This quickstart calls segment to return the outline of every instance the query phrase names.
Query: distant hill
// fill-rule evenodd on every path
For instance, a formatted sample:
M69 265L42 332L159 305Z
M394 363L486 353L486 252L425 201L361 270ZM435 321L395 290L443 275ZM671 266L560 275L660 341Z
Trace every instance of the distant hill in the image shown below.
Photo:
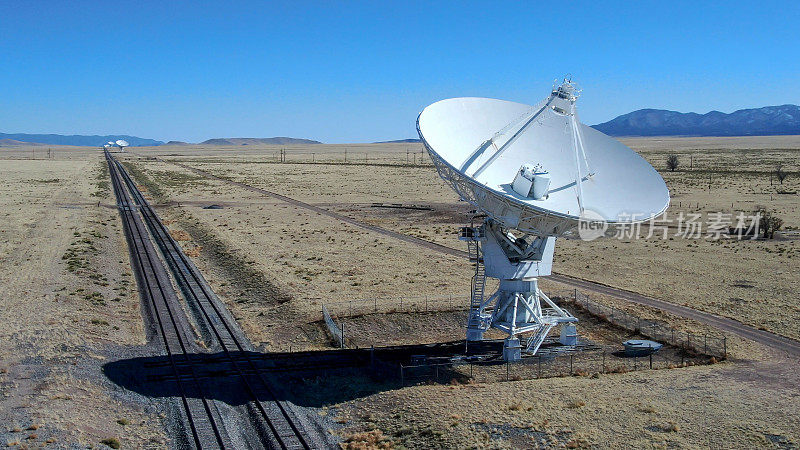
M385 141L375 142L375 144L390 143L420 143L421 141L420 139L416 138L408 138L410 139L393 140L389 141Z
M202 145L215 145L228 146L249 145L268 144L277 145L300 144L321 144L321 142L313 140L287 137L273 137L271 138L220 138L210 139L200 143Z
M26 146L39 146L44 144L32 143L24 142L12 139L4 138L0 140L0 147Z
M24 134L20 133L12 134L0 133L0 139L9 139L26 143L34 143L54 145L83 146L100 146L109 141L115 141L121 139L126 140L132 146L155 146L163 144L163 142L155 140L126 135L108 135L104 136L94 135L69 135L47 134Z
M612 120L592 127L611 136L735 136L762 135L791 135L800 134L800 106L788 104L777 106L769 106L753 109L744 109L728 114L717 111L712 111L706 114L684 113L669 110L643 109L619 116Z
M163 145L176 145L174 146L181 145L191 145L187 143L182 141L176 141L172 140Z

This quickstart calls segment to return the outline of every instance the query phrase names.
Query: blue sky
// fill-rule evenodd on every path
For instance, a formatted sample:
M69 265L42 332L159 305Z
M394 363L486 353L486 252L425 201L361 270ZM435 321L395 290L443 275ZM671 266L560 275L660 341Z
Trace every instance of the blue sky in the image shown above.
M533 103L547 95L554 80L570 72L584 90L578 106L583 122L595 124L636 109L647 107L699 112L720 111L787 103L800 103L800 3L796 2L694 2L394 2L73 2L0 0L0 133L129 134L150 138L196 142L214 137L294 136L330 142L365 142L415 137L415 117L424 106L440 99L459 96L483 96Z

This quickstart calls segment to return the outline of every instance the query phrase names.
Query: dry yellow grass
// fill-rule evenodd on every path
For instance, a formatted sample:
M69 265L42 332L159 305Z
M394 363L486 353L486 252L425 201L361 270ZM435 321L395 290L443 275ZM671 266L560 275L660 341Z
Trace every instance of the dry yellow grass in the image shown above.
M555 271L605 283L736 319L753 326L800 339L800 310L794 298L800 290L800 279L793 275L800 270L800 239L765 241L713 241L706 238L708 214L718 212L727 214L750 213L761 204L784 219L787 229L800 229L800 175L792 173L782 186L769 175L779 163L794 173L800 168L800 136L778 136L774 137L721 138L641 138L624 140L660 170L670 188L672 203L666 217L673 221L668 233L673 239L601 239L591 242L563 239L556 246ZM157 153L218 175L317 204L368 222L460 249L462 244L453 236L468 208L458 204L455 194L440 180L431 167L425 167L275 163L271 148L258 149L216 151L205 149L196 154L185 148L178 153L161 148L142 153ZM679 215L701 213L705 228L700 239L675 238ZM371 202L431 204L444 213L395 212L389 213L368 207ZM368 151L389 161L403 154L406 144L367 145ZM678 154L681 164L677 172L667 172L665 162L668 154ZM303 155L312 148L320 153L340 151L341 147L308 146L292 149ZM180 201L196 201L196 197L187 191ZM174 166L162 166L165 170L182 171Z
M144 342L139 305L118 218L109 189L92 176L103 165L100 153L91 149L56 149L49 160L37 149L0 150L0 221L0 340L11 344L0 349L0 418L13 432L9 442L92 445L116 435L124 446L166 445L159 419L108 394L106 386L75 373L98 371L111 345L139 345ZM675 370L479 385L423 386L374 394L337 405L346 428L341 433L354 446L461 447L708 446L736 448L797 445L798 404L794 363L741 340L731 339L734 362ZM307 323L318 319L320 302L354 298L412 296L467 292L471 270L466 262L376 235L218 181L207 180L177 166L127 155L154 182L147 186L173 230L253 339L271 349L323 346L324 336ZM459 248L454 235L463 207L430 167L406 167L406 149L420 151L418 144L289 147L289 164L271 163L280 147L226 149L181 147L134 150L147 155L158 154L224 176L315 203L376 224ZM562 240L557 248L556 270L684 303L795 337L800 336L796 241L710 243L704 240L630 241L606 239L590 243ZM676 202L670 212L749 210L759 203L778 211L789 227L800 227L797 195L776 192L799 190L800 178L793 173L782 187L769 184L769 171L780 161L791 171L798 171L800 140L796 137L712 139L634 139L626 141L662 170L667 154L678 153L684 170L691 159L694 170L664 174ZM436 212L389 212L368 208L371 202L420 203L436 205ZM601 301L694 330L703 327L605 297ZM341 164L345 147L350 162L366 153L367 164ZM569 289L547 282L546 291L569 296ZM201 209L211 203L223 204L223 209Z
M138 298L118 217L102 168L103 156L96 151L59 149L52 152L53 159L25 160L30 153L17 149L13 152L0 151L0 265L0 375L0 424L36 429L37 440L30 438L31 433L13 433L13 439L55 443L65 447L93 445L108 434L120 434L114 417L127 417L136 424L119 437L128 446L141 446L151 442L166 442L159 418L144 412L139 405L124 404L109 392L107 383L103 381L100 367L118 346L143 345L144 336Z
M184 169L156 161L137 161L133 164L144 173L151 191L169 192L166 198L156 200L180 203L180 208L161 209L173 232L191 237L193 241L181 241L187 249L202 246L197 263L204 271L218 294L223 298L254 341L262 343L270 350L286 350L290 344L295 348L311 348L320 346L316 335L308 336L302 325L319 319L322 303L363 298L395 298L401 296L420 296L435 292L463 291L471 269L458 258L447 257L304 210L262 198L254 193L213 180L205 181L192 191L173 193L162 180L186 175ZM260 292L248 291L220 267L232 261L262 275L279 291L292 298L287 304ZM202 209L212 203L231 205L218 209ZM209 245L208 239L219 241L217 245Z
M795 423L800 419L797 396L789 394L798 380L788 361L777 367L765 363L729 364L660 371L603 375L598 378L580 377L457 386L422 386L381 393L349 402L339 408L349 417L372 417L374 421L350 424L349 430L376 427L396 443L412 448L549 448L572 445L611 448L709 447L718 448L759 448L796 445L799 438ZM750 378L756 369L784 379L781 383L766 388Z
M798 412L794 363L745 341L730 339L734 362L675 370L460 386L422 386L370 395L337 405L348 422L341 436L355 436L377 429L391 442L409 447L534 447L633 446L637 447L706 446L737 448L796 445ZM316 339L301 322L315 317L315 302L389 295L410 289L419 294L468 290L469 268L464 261L451 261L433 253L348 228L331 220L217 181L206 180L189 189L168 190L168 179L195 176L177 166L141 159L137 163L163 185L170 200L182 206L165 211L177 229L196 223L228 245L239 260L250 261L257 272L267 275L293 299L281 306L253 302L237 303L233 279L202 251L199 263L251 334L275 348L277 341L309 343ZM563 239L559 244L555 269L687 304L797 337L798 311L792 302L798 291L793 241L777 242L633 241L606 239L585 244ZM440 182L430 167L394 167L362 165L282 164L268 162L274 150L161 149L140 151L144 154L159 154L223 176L336 209L357 218L458 248L453 215L445 218L381 214L362 206L371 202L456 204L455 196ZM667 154L679 151L684 165L686 156L718 173L708 192L707 171L679 172L664 175L679 205L670 211L713 210L748 209L759 202L779 211L793 228L798 226L795 197L769 196L768 170L776 160L796 165L797 137L739 140L627 140L660 169ZM601 297L601 301L682 327L703 330L702 325L666 316L661 312ZM747 174L736 174L731 162L754 148L766 157ZM292 331L271 316L288 311L300 313ZM545 284L546 291L568 296L570 290L551 282ZM398 147L372 147L373 152L385 151L387 160L397 157ZM201 210L208 203L224 204L224 210ZM784 189L795 190L799 180L790 177ZM427 273L430 278L418 279L413 273ZM306 337L291 338L293 330ZM398 253L385 252L388 245Z

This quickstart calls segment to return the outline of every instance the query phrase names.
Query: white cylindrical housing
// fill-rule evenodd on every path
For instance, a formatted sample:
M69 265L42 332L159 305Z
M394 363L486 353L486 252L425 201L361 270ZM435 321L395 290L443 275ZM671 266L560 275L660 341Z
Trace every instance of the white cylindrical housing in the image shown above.
M532 189L531 190L531 197L536 200L540 200L544 198L548 195L550 183L551 179L549 173L545 171L537 171L534 176Z

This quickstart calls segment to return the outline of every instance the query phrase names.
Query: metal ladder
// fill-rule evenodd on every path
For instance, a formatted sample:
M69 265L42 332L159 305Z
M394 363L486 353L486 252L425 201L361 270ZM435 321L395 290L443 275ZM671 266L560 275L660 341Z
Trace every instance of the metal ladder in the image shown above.
M526 351L532 354L535 354L549 333L552 328L555 327L555 324L544 324L534 332L529 338L527 342Z
M484 301L486 280L485 268L481 252L480 243L485 237L482 227L472 227L463 227L461 231L460 240L466 241L467 245L469 258L475 265L475 273L472 278L471 285L470 312L467 327L469 329L486 331L490 325L489 320L490 316L486 314L481 314L480 308Z
M470 305L471 309L478 309L483 302L485 293L485 286L486 282L485 269L480 252L479 244L477 240L467 241L468 247L469 259L475 263L475 273L472 278L471 287L471 300Z

